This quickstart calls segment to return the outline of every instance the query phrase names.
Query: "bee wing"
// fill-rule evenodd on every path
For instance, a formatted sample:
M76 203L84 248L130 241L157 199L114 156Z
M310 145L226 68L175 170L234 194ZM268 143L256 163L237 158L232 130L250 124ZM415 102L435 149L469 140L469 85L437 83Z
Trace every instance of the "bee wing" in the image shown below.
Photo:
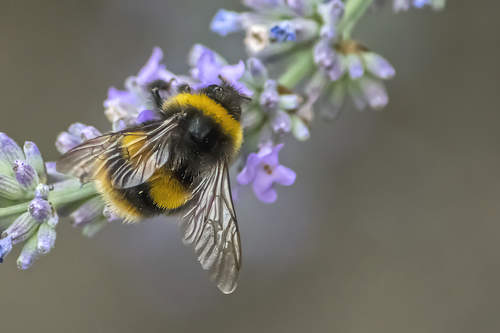
M237 221L231 195L227 162L220 162L210 175L206 178L195 191L196 202L184 215L181 222L184 243L193 246L199 261L204 269L209 271L211 280L215 282L222 292L228 294L235 290L241 264L241 244Z
M156 170L166 164L169 159L169 147L172 130L178 125L173 117L164 121L152 123L139 128L109 134L89 140L67 152L57 163L57 171L72 175L86 181L92 180L103 167L113 171L110 176L112 185L116 188L128 188L142 184L152 176ZM123 138L128 138L125 144Z

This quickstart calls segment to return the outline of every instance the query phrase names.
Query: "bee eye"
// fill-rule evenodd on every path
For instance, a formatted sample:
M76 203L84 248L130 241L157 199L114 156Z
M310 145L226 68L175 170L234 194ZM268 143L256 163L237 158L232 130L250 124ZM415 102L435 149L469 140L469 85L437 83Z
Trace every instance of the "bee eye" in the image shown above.
M217 94L222 94L223 92L223 88L219 86L215 86L217 87L214 87L214 92Z

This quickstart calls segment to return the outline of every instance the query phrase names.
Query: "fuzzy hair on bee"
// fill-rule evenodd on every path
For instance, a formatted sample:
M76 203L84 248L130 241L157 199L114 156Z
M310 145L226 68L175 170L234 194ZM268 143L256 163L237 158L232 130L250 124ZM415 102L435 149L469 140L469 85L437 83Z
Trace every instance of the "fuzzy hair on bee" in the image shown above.
M109 207L125 221L132 222L157 215L181 214L180 223L184 242L194 247L198 259L204 269L209 271L211 278L223 293L234 292L241 264L241 246L236 216L232 199L228 169L230 164L238 153L243 141L243 133L240 121L242 103L249 99L223 80L221 85L212 85L194 92L189 86L182 87L177 95L164 100L161 91L168 88L169 82L155 81L151 86L151 96L162 119L152 121L114 133L110 133L87 141L67 152L57 163L57 171L79 177L82 182L94 181L98 190Z

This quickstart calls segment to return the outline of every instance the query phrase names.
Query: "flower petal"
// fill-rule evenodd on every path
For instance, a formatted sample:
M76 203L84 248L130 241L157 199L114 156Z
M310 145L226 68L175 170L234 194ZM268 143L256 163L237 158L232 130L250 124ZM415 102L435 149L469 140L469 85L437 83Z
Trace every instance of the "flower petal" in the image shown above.
M222 36L227 36L228 34L236 32L242 29L240 14L236 12L223 9L220 9L215 15L210 24L210 28L213 32L217 33Z
M281 185L286 186L290 186L295 182L296 178L296 173L291 169L282 165L280 165L275 168L274 172L275 178L275 182Z
M141 84L145 85L155 80L157 75L157 72L160 67L164 69L164 65L160 65L160 62L163 58L163 51L158 47L154 47L152 54L143 68L139 72L137 76L137 81Z
M259 155L262 154L262 158L261 163L264 163L269 165L273 168L279 164L279 152L285 144L279 144L269 149L270 147L263 146L259 152Z
M271 187L264 191L260 192L256 191L254 187L254 192L257 198L262 202L269 204L274 203L277 199L277 193L275 189Z
M257 168L260 163L261 159L258 155L259 154L252 153L247 157L247 161L245 166L242 171L238 174L237 178L237 182L242 185L247 185L253 181L255 179L257 171Z
M162 119L160 117L155 111L151 110L144 110L138 115L136 120L137 124L142 124Z

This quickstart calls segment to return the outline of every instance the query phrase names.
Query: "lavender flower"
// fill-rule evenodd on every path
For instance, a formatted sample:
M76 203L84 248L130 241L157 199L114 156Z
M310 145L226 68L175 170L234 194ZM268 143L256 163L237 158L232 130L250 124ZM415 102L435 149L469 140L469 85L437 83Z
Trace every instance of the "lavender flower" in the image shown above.
M252 91L247 88L240 80L243 76L245 72L245 65L243 61L239 61L237 64L233 65L228 64L227 61L214 51L202 45L198 44L192 48L189 57L189 63L192 67L190 72L196 83L192 86L196 90L214 84L221 84L221 78L229 83L241 93L249 97L252 97Z
M444 8L446 0L393 0L393 8L395 12L406 11L410 9L411 7L418 8L422 8L426 6L428 6L434 9L435 10L440 10Z
M26 142L23 150L7 135L0 133L0 174L0 197L5 200L0 202L0 212L4 221L0 227L1 231L0 248L0 263L11 250L12 244L25 243L17 262L20 269L27 269L40 254L49 252L54 244L56 234L55 227L57 223L58 217L49 198L50 186L46 185L47 175L43 159L36 145L32 142ZM17 202L17 207L24 207L24 211L21 209L9 212L8 206ZM18 204L22 200L25 204Z
M125 81L125 86L126 90L119 90L114 87L109 88L107 98L104 102L105 114L113 126L113 130L119 130L139 124L144 118L138 118L143 110L152 110L150 94L150 85L156 81L160 81L164 83L162 92L167 97L177 92L177 88L184 82L183 80L166 69L165 65L160 62L163 60L163 52L159 47L155 47L152 54L145 65L141 68L137 75L128 77Z
M85 125L81 123L74 123L69 127L67 131L60 133L57 139L55 144L58 151L62 154L66 153L70 150L83 142L96 137L102 135L102 133L94 127Z
M76 227L83 227L82 231L85 235L92 236L105 225L104 221L116 220L116 218L111 216L105 212L105 206L104 201L97 196L85 201L75 210L70 215ZM56 147L62 154L87 140L100 136L101 132L96 129L92 126L88 126L80 123L75 123L69 127L67 131L61 133L56 141ZM157 115L152 110L145 110L138 115L137 122L142 123L157 119ZM55 165L48 163L47 165L50 175L57 179L63 180L68 179L55 170ZM138 77L144 80L144 77L153 75L150 73ZM90 227L94 232L86 232ZM64 187L65 181L58 185ZM143 69L140 73L148 73ZM98 230L94 226L99 225ZM68 182L72 182L70 179Z
M244 168L238 175L237 180L239 184L244 185L252 184L253 191L259 200L265 203L272 203L276 201L277 197L277 193L274 187L274 183L286 186L292 185L295 181L296 175L294 171L284 166L279 164L278 155L284 144L280 144L273 147L269 145L262 146L258 153L252 153L248 156L246 164Z

